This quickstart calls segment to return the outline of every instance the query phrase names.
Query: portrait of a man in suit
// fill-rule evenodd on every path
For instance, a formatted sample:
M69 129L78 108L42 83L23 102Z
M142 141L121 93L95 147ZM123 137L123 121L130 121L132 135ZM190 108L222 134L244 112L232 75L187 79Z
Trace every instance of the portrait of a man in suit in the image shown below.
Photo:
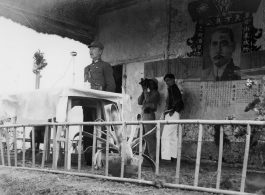
M238 75L235 71L241 70L240 69L240 67L235 65L233 58L233 55L236 49L236 41L233 30L231 28L227 27L221 27L213 29L215 30L210 34L210 41L209 46L204 44L204 48L205 47L209 47L208 52L210 57L208 61L204 59L204 64L207 68L203 69L202 72L202 80L220 81L239 80L241 79L240 75Z

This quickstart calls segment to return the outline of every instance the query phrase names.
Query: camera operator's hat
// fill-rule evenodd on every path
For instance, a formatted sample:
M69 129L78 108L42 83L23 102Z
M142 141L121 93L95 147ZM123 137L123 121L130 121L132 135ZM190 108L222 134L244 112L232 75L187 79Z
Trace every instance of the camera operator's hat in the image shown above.
M93 41L88 47L88 48L95 47L100 48L102 51L104 48L104 47L102 43L98 41Z
M149 80L152 80L158 87L158 80L156 78L152 78Z

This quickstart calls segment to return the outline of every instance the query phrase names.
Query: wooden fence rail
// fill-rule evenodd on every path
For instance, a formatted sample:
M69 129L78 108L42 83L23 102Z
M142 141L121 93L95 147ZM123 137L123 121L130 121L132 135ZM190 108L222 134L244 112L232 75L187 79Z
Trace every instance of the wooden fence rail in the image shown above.
M124 168L125 164L124 160L125 151L122 152L121 161L121 170L120 177L108 177L109 161L109 146L110 142L109 138L111 125L123 125L124 134L123 141L122 140L124 146L127 139L127 125L139 125L140 129L139 137L140 143L142 143L143 135L143 125L148 124L156 124L157 128L156 137L157 137L156 156L156 168L155 173L159 175L159 165L160 131L161 125L172 124L179 124L178 133L178 145L177 147L178 155L176 167L175 182L174 184L166 182L165 187L179 188L184 189L201 191L224 194L249 194L244 192L247 168L250 142L251 125L265 125L265 122L255 121L240 121L236 120L234 121L222 120L218 121L204 120L185 120L171 121L159 120L157 121L137 121L115 122L94 122L72 123L54 123L19 125L20 124L8 125L0 125L0 147L2 163L2 166L5 166L5 152L2 143L2 130L5 128L13 128L14 132L13 136L14 138L14 167L17 168L36 170L57 173L63 173L75 175L86 176L94 178L104 178L112 180L139 183L143 183L149 185L154 185L153 181L146 181L142 179L142 172L141 168L142 164L142 157L143 151L142 144L139 144L139 154L138 175L138 179L134 179L124 178ZM220 189L220 185L222 166L223 144L224 129L223 125L230 125L228 124L237 125L247 125L247 132L245 150L241 181L240 192L235 191L223 190ZM198 188L201 153L203 130L203 124L216 124L220 125L220 132L219 153L216 184L216 189L211 188L199 187ZM96 151L96 138L99 137L95 126L107 126L106 151L105 176L95 174L94 165L91 169L92 174L85 174L81 173L81 143L82 127L86 125L94 126L92 158L94 159ZM179 184L180 178L180 168L182 144L182 130L185 124L199 124L199 131L194 181L194 185L192 186ZM26 140L25 135L25 127L43 126L46 125L45 131L44 148L42 157L41 168L37 170L35 160L35 147L32 147L32 168L25 167L25 150L26 152L25 144ZM69 126L79 126L79 132L78 167L78 172L69 172L71 169L71 159L69 159L70 154L68 145L70 145L69 132ZM17 160L17 142L16 131L18 127L23 127L22 151L23 155L22 162L22 167L18 167ZM47 146L50 142L49 131L50 127L53 127L53 147L52 170L48 170L44 169L47 156L50 152ZM64 160L64 171L58 171L57 168L58 152L57 143L62 141L65 143ZM7 145L7 156L8 166L11 167L11 163L9 143L9 137L6 133ZM66 127L66 133L65 138L59 138L57 130L62 127ZM32 134L32 145L35 146L35 131L33 127Z

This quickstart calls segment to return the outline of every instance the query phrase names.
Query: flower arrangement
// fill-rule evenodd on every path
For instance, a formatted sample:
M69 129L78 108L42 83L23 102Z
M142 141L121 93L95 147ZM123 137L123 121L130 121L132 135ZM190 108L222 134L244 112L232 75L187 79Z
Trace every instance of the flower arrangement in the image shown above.
M259 83L255 80L247 79L246 84L247 89L251 89L253 85L257 85Z
M254 112L256 116L254 119L255 120L261 121L265 121L265 93L263 90L262 92L258 92L254 94L255 99L246 106L244 111L247 112L251 110L254 111ZM246 85L248 90L252 89L254 86L258 86L258 82L255 80L247 79ZM262 80L265 81L265 77L263 77Z
M256 117L252 119L254 120L261 121L265 121L265 92L263 88L262 92L256 92L253 96L256 98L246 106L244 110L246 112L250 111L250 110L254 111ZM261 125L256 127L252 128L251 137L251 146L255 146L256 145L258 140L265 140L265 134L264 129ZM246 126L237 125L233 125L234 135L236 137L241 137L245 135L247 133ZM246 84L247 91L254 88L254 87L259 85L257 81L252 79L247 79ZM235 120L235 117L231 118L232 117L228 117L228 120ZM264 83L265 81L265 77L262 78L262 83Z
M247 79L246 84L246 93L256 88L257 92L254 95L255 99L246 106L244 110L246 112L250 111L250 110L254 112L255 116L254 120L261 121L265 121L265 77L263 77L260 85L257 80L251 79ZM265 126L251 126L250 145L250 149L255 150L259 160L255 162L256 165L261 167L265 166L264 153L261 148L265 145ZM225 125L224 128L224 135L223 139L224 145L228 144L229 145L231 141L236 140L244 141L246 137L247 131L247 125ZM214 125L214 140L217 146L219 146L220 125ZM233 116L227 116L224 120L236 120L236 118L233 114ZM262 90L257 89L262 87Z
M34 61L33 68L33 72L34 74L38 74L40 71L41 70L48 65L47 64L47 63L45 59L44 58L44 53L40 53L42 52L39 50L36 52L35 52L33 57Z

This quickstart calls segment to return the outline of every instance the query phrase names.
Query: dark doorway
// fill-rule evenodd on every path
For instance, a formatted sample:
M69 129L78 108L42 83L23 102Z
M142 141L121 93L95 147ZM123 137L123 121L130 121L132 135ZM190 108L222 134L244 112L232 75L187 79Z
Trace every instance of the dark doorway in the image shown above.
M113 75L115 80L116 86L115 92L118 93L122 93L122 79L123 69L123 65L115 65L117 66L112 66L113 70Z

